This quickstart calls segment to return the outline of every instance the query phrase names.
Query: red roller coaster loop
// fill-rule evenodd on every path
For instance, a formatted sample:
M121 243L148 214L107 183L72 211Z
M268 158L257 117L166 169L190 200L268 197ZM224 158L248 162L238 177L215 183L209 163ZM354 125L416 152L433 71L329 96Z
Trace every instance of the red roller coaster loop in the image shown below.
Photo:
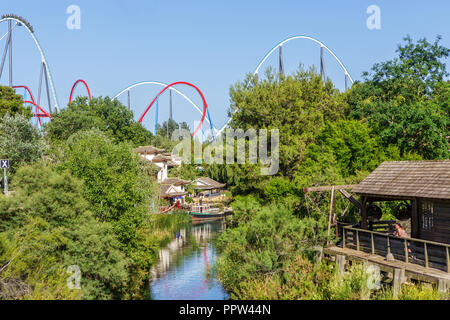
M47 118L53 119L51 115L44 110L38 105L35 102L31 101L24 101L24 103L28 103L33 105L39 109L42 113L43 114L39 114L36 116L41 117L49 117Z
M86 88L88 93L89 99L91 102L91 95L90 90L87 84L84 80L80 79L79 78L74 84L71 90L69 101L69 106L72 101L72 98L74 90L78 84L80 82L84 84L85 88Z
M204 108L202 118L200 123L192 135L193 137L202 126L205 119L207 108L207 104L204 96L202 92L196 86L192 84L187 82L179 81L180 82L175 82L168 85L162 89L152 101L140 118L138 122L142 123L143 119L149 110L161 94L171 87L177 85L181 84L189 86L193 88L198 92L202 99Z
M13 86L11 87L15 89L18 88L24 88L29 94L33 102L35 102L35 100L32 94L30 89L27 86L23 85L16 85L18 86Z
M13 89L22 88L24 88L29 94L31 98L33 103L35 103L35 100L30 89L27 86L23 85L12 86ZM38 114L36 111L36 117L38 118L40 126L42 127L41 117L47 117L43 114Z

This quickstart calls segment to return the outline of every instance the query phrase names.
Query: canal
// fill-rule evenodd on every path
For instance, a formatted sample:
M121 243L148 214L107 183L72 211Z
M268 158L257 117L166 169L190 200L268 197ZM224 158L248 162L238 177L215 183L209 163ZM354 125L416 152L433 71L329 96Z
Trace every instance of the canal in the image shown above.
M222 219L217 221L204 222L189 226L176 232L168 245L159 251L159 262L151 269L150 292L151 298L157 300L221 300L228 299L229 296L215 276L212 271L212 266L217 258L218 254L214 246L214 240L225 228L225 223Z

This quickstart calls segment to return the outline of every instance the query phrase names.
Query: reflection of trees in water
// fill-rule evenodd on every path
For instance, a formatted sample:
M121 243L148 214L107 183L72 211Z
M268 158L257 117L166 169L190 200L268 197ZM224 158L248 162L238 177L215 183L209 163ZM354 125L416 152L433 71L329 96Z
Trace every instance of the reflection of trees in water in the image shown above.
M204 253L202 254L206 255L206 246L209 241L217 231L223 230L222 220L215 222L203 223L190 227L188 230L182 229L174 235L174 237L165 248L160 249L158 263L153 266L150 272L151 278L154 279L162 275L172 266L177 267L183 262L184 258L189 256L193 253L201 254L201 247L203 247ZM209 266L209 261L207 260L207 266Z

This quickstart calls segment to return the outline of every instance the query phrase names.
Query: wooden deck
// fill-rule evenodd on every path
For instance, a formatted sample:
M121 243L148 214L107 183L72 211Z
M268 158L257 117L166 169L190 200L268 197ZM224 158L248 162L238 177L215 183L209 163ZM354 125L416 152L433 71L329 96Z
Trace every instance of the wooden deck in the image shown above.
M374 255L348 248L343 248L335 246L331 246L323 249L323 255L325 259L338 262L338 257L345 257L345 261L349 261L364 262L377 265L380 269L380 271L388 274L388 276L393 278L397 270L404 270L404 278L401 282L412 280L434 284L442 291L448 291L450 287L450 273L435 269L425 267L418 265L397 260L391 261L387 261L384 256Z

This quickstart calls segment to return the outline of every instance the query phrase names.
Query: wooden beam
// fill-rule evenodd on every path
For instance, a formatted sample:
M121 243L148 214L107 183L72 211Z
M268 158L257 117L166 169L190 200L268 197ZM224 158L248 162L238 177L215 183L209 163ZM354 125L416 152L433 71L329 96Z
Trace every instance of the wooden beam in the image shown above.
M419 231L420 233L419 224L419 201L415 198L411 200L411 209L412 207L411 216L411 237L414 238L419 238Z
M334 187L332 187L331 192L330 206L329 211L328 232L327 230L327 232L328 244L329 242L331 227L332 219L333 215L333 211L335 199L335 194L334 189L335 191Z
M362 199L361 216L361 228L363 229L367 229L368 225L367 224L367 197L363 196Z
M343 195L358 208L361 209L362 206L360 202L358 201L351 195L345 190L343 189L339 189L339 192Z
M334 190L353 189L358 185L338 185L336 186L329 186L311 187L303 188L303 192L307 193L308 192L314 192L327 191L331 191L334 187Z

